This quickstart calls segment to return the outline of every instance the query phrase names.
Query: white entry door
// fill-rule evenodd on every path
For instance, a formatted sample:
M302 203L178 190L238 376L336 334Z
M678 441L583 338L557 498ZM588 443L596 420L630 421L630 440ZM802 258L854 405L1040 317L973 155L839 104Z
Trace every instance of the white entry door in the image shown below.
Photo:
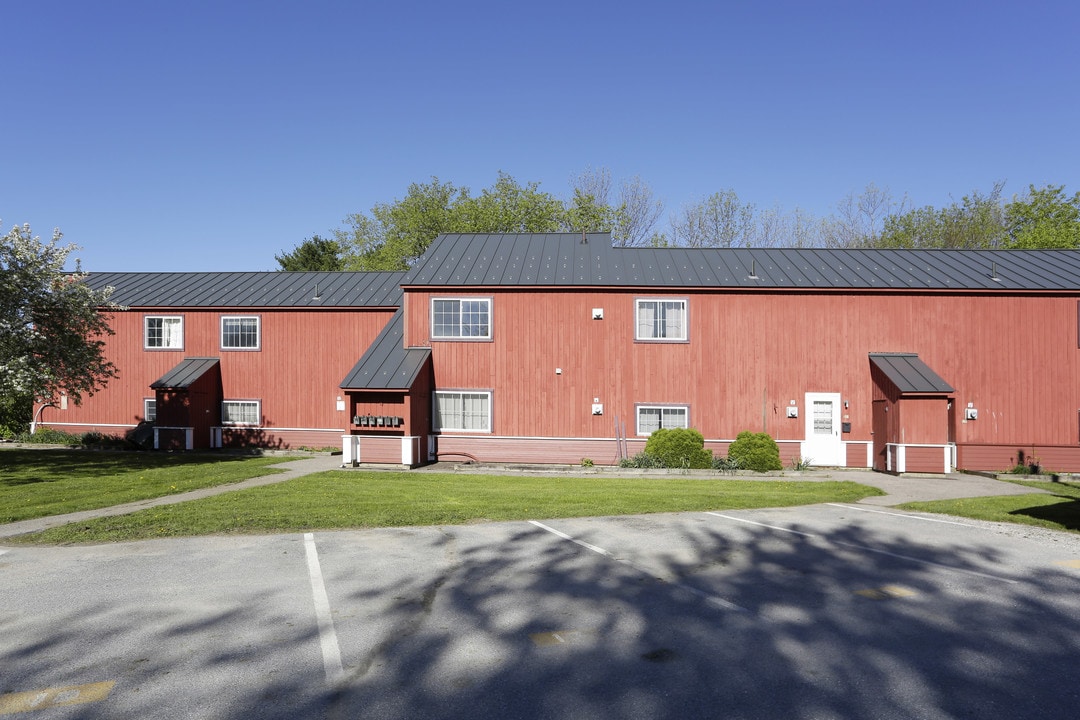
M802 445L802 457L813 465L822 466L845 466L844 448L841 438L841 397L839 393L805 393L805 439Z

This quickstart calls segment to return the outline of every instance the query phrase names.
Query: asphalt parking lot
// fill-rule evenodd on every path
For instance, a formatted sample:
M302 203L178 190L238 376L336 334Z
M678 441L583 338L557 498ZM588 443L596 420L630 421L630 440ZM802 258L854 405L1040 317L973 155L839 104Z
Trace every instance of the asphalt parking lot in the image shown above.
M28 718L855 718L1075 718L1080 698L1080 535L908 513L862 503L791 508L245 537L215 537L59 548L0 547L0 712Z

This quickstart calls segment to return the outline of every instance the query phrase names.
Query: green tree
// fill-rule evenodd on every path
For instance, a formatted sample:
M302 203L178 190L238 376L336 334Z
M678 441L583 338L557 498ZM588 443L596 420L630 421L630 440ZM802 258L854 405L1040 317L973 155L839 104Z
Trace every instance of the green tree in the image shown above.
M91 395L117 374L115 366L104 358L104 337L113 334L102 311L117 308L109 300L111 289L95 292L82 281L85 276L78 268L72 274L64 271L65 262L77 246L71 244L61 245L62 234L57 229L50 242L45 243L31 233L30 225L12 227L0 244L0 395L9 398L9 405L22 411L35 400L54 400L62 392L78 405L84 395Z
M480 196L459 198L451 209L452 224L457 232L556 232L563 224L565 209L563 203L553 196L540 190L538 183L519 184L511 175L500 172L494 186L481 191Z
M345 219L348 228L334 230L335 239L343 249L346 270L406 270L439 234L454 231L453 208L461 199L468 197L468 190L444 183L433 177L429 183L411 183L405 197L390 203L378 203L371 209L370 215L354 214Z
M283 251L281 255L275 255L275 260L279 263L281 271L338 271L344 269L345 264L341 256L341 247L337 241L322 238L318 235L313 235L311 239L306 239L291 252L287 253Z
M981 193L977 190L944 208L922 207L886 217L880 234L865 242L866 246L884 248L942 248L965 249L999 249L1007 244L1005 213L1001 200L1003 182L997 182L989 194Z
M564 230L576 232L611 232L615 225L615 213L613 208L601 201L594 195L581 188L575 188L573 196L564 213Z
M538 183L520 184L510 175L500 172L495 183L473 198L467 188L433 178L430 183L410 184L405 198L375 205L369 214L354 214L346 218L347 228L334 231L335 239L343 249L346 268L354 270L404 270L417 260L439 234L453 232L554 232L566 225L566 209L561 201L540 189Z
M1044 248L1080 248L1080 191L1071 197L1066 195L1064 186L1048 185L1040 189L1030 184L1026 197L1015 197L1005 207L1005 219L1008 237L1008 247L1025 249Z

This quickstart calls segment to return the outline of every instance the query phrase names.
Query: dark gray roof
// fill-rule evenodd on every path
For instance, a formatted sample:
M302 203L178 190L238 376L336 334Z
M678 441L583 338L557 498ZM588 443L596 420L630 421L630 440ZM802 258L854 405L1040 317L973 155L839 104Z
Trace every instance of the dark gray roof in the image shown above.
M153 389L184 389L189 387L199 379L204 374L218 364L218 358L186 358L160 378L149 385Z
M1080 250L929 250L726 248L612 248L607 233L589 234L584 244L580 233L516 234L445 234L438 237L401 282L406 286L547 286L808 289L839 289L1018 290L1080 290Z
M946 382L914 353L869 353L870 362L881 370L885 375L898 389L902 393L951 393L955 389Z
M403 348L404 321L403 311L398 309L387 324L340 385L341 389L407 389L411 388L424 364L430 355L430 348Z
M111 301L129 307L357 307L395 307L400 305L402 273L395 272L92 272L86 282L97 290L111 285L114 289Z

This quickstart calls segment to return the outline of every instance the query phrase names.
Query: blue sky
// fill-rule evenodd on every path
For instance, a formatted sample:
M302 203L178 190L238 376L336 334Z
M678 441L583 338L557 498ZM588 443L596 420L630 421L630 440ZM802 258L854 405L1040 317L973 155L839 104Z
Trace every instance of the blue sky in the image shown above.
M275 254L341 225L345 216L403 196L409 184L436 177L477 191L492 184L500 170L558 196L569 195L569 177L589 168L607 167L616 179L640 175L672 210L722 189L734 189L743 201L828 215L842 198L872 182L919 205L941 205L1004 180L1006 196L1049 183L1080 191L1080 72L1080 3L1070 0L1011 2L902 1L622 2L356 2L37 0L0 6L6 46L0 69L0 218L5 230L28 221L42 238L60 226L88 270L276 270Z

